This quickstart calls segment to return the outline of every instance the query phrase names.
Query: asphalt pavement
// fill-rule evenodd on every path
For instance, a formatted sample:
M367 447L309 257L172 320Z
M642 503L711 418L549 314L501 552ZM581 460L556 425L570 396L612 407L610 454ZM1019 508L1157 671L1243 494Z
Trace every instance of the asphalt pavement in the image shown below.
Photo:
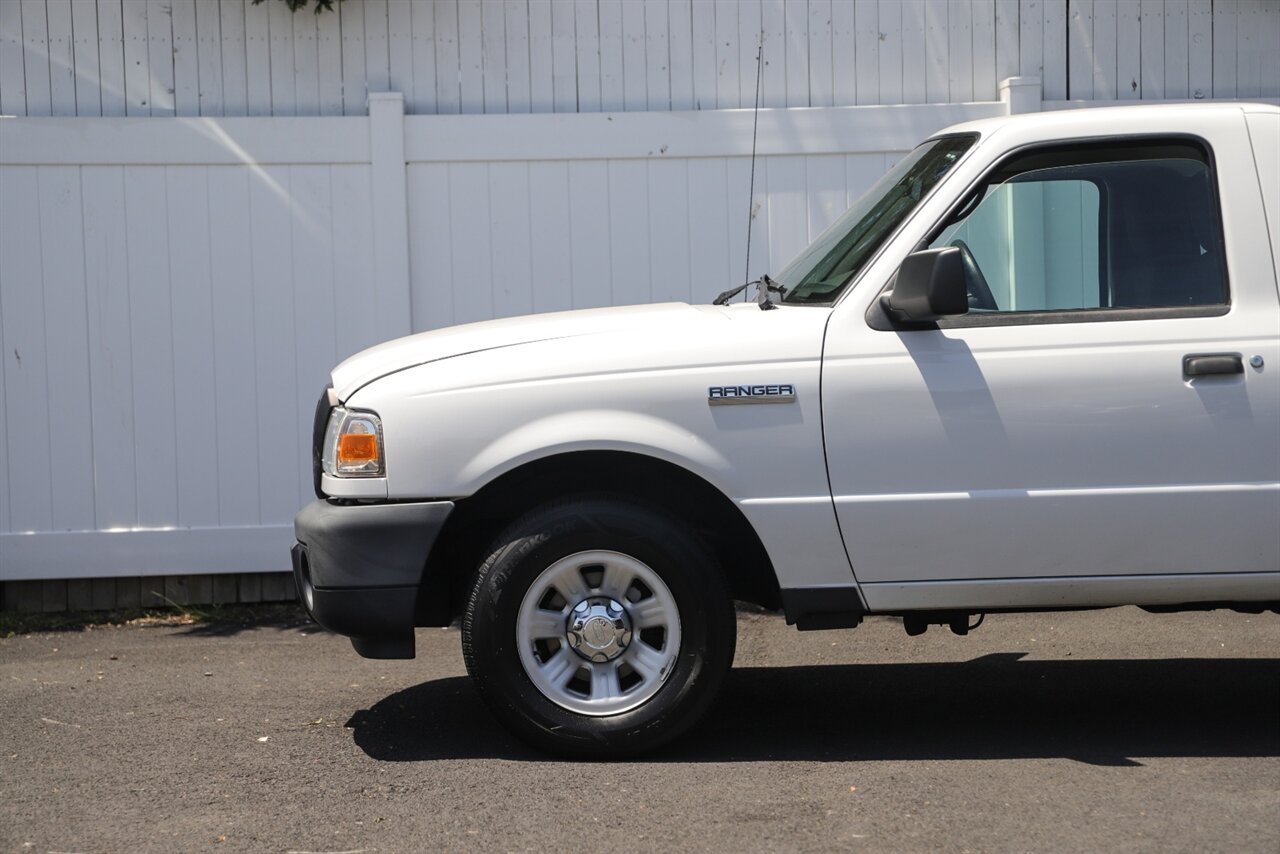
M1129 608L1098 612L992 616L968 638L934 627L921 638L908 638L896 620L874 619L855 631L798 633L773 614L740 613L738 661L718 705L700 728L654 757L620 764L550 760L513 741L489 716L464 674L457 629L419 629L417 660L379 663L358 658L347 642L300 621L251 626L123 627L37 633L0 640L0 849L18 852L251 851L260 852L561 851L1203 851L1280 852L1280 616L1217 612L1156 616Z

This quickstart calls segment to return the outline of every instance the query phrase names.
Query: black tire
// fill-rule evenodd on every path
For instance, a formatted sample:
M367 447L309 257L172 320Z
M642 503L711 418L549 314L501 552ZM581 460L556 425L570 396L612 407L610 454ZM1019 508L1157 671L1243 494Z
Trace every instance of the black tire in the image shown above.
M650 751L687 731L711 705L732 662L735 642L735 615L732 600L714 556L676 520L659 509L620 496L590 495L563 499L539 508L512 524L500 535L477 573L462 620L462 644L466 667L488 707L504 725L528 743L555 754L579 758L612 758ZM532 681L518 651L517 620L525 595L544 570L564 558L593 550L608 550L641 562L654 571L666 585L679 611L680 640L672 667L655 694L636 708L605 716L594 716L569 710L546 696Z

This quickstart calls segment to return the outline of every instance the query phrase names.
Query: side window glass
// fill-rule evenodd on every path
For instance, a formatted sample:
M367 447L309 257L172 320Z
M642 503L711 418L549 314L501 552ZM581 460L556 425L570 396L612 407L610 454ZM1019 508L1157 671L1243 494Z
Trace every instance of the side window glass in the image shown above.
M1132 157L1102 160L1115 152L1100 151L1099 162L1082 162L1078 151L1062 166L1040 166L1053 157L1040 152L1026 158L1034 168L1019 171L1017 162L1004 168L971 208L941 231L930 247L959 246L965 261L971 312L1020 312L1214 305L1226 303L1226 292L1217 204L1207 163L1194 157Z

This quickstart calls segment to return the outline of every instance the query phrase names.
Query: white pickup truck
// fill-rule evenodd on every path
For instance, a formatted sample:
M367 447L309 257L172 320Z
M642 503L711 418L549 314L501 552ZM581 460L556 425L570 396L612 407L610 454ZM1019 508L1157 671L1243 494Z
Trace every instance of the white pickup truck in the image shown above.
M310 614L371 658L413 657L415 626L446 625L460 616L465 664L494 714L526 740L567 755L614 756L647 750L684 732L709 708L735 653L735 599L780 609L801 629L855 627L865 615L900 615L909 635L942 624L963 635L981 614L1136 605L1153 610L1280 610L1280 108L1245 103L1073 110L953 126L922 143L785 269L761 280L751 301L696 306L680 303L552 314L459 326L384 343L338 365L317 409L313 439L317 500L296 517L295 576Z

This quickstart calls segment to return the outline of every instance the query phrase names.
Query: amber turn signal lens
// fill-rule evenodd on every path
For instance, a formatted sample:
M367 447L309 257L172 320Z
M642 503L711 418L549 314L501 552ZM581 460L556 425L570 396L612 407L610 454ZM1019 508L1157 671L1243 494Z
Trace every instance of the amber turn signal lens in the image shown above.
M339 436L337 457L340 464L346 464L376 461L378 456L377 436L370 434L352 433Z

